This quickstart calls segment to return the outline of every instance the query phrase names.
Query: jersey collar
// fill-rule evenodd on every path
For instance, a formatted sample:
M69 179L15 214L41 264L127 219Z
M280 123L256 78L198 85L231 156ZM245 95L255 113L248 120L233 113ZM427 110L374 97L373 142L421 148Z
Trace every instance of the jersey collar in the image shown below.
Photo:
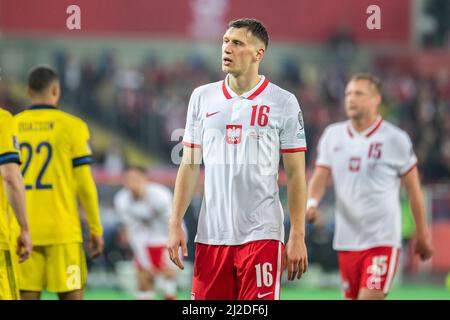
M51 109L57 109L56 106L45 104L36 104L38 105L34 105L29 108L29 110L34 110Z
M245 98L246 99L252 100L258 96L267 86L269 84L269 80L265 78L266 77L262 75L260 80L256 86L249 91L242 94L241 97ZM224 80L223 80L222 84L222 88L224 96L228 99L231 99L239 96L236 94L230 87L228 83L228 74Z
M380 116L378 116L377 119L374 124L362 132L359 132L354 129L350 121L348 121L347 130L348 135L352 138L355 136L359 136L368 138L374 134L379 128L383 122L383 118Z

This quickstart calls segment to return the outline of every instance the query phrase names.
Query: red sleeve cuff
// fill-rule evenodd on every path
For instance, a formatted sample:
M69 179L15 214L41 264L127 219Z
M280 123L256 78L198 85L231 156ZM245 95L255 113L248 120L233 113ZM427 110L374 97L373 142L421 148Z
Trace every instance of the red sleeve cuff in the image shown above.
M416 168L418 164L417 160L409 169L404 172L405 173L400 174L400 177L404 177L405 176L409 173L415 168Z
M303 152L307 151L307 148L305 147L301 147L299 148L283 149L281 149L281 153L288 153Z
M199 148L202 147L198 144L196 144L188 142L183 141L182 144L187 147L194 148Z

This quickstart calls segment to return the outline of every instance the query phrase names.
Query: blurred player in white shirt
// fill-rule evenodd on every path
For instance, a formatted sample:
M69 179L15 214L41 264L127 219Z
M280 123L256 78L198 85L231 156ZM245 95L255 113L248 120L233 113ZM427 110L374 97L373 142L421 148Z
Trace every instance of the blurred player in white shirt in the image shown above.
M222 69L227 75L224 80L198 87L192 93L188 109L182 162L179 169L175 189L174 202L170 225L169 253L174 263L183 269L178 253L181 246L184 255L187 255L186 236L181 227L181 221L192 198L200 172L200 158L205 162L204 195L198 223L192 292L191 299L264 300L279 299L283 266L287 265L289 281L300 277L307 270L307 252L304 239L306 200L305 158L306 144L301 110L295 96L272 83L258 72L259 65L264 56L268 43L268 35L265 28L259 21L252 19L240 19L230 23L223 37L222 48ZM284 213L279 199L278 178L279 161L282 156L286 174L291 227L285 251L284 242Z
M172 193L168 188L162 185L148 182L145 169L137 166L125 169L124 186L115 196L114 201L115 208L126 228L128 240L134 254L138 280L138 291L136 298L141 300L154 299L155 295L154 285L156 276L162 276L162 290L166 300L176 299L176 271L173 267L168 256L166 247L168 239L168 224L172 203Z
M398 257L401 244L401 212L399 196L400 187L402 183L407 190L417 230L417 241L415 250L422 260L429 259L433 252L426 223L424 201L420 185L417 161L410 138L405 132L392 124L385 121L378 115L378 107L381 102L381 87L378 79L369 74L361 73L353 76L348 83L345 92L345 107L349 120L329 125L325 130L319 142L317 162L308 190L307 220L314 221L318 214L317 207L324 194L330 177L334 181L336 224L333 246L338 252L340 270L346 298L357 299L384 299L390 289L398 264Z

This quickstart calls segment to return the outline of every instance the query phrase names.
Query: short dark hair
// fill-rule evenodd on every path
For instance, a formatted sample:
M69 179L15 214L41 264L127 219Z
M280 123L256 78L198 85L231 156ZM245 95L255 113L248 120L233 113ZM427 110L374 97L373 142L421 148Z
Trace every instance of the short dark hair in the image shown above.
M259 39L264 43L266 48L268 47L269 42L269 38L268 33L264 25L259 21L255 19L247 18L244 18L235 20L229 22L228 29L231 28L247 28L252 34L254 36Z
M382 95L382 88L381 81L377 77L370 73L369 73L359 72L361 73L357 73L353 74L349 80L349 82L352 81L361 80L365 80L371 83L375 89L376 92L380 95Z
M144 175L148 174L147 173L147 171L143 166L135 165L129 165L125 167L124 172L132 171L136 171Z
M43 66L40 66L33 68L28 77L28 85L30 89L37 93L42 93L55 81L59 81L59 76L54 70L49 67Z

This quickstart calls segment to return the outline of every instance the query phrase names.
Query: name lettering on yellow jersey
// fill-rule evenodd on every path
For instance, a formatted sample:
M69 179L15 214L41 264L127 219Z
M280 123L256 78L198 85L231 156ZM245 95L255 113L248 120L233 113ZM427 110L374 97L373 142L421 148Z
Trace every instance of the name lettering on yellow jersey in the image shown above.
M19 132L38 131L48 131L53 130L54 126L53 120L49 122L45 121L36 121L34 122L25 122L19 123Z

